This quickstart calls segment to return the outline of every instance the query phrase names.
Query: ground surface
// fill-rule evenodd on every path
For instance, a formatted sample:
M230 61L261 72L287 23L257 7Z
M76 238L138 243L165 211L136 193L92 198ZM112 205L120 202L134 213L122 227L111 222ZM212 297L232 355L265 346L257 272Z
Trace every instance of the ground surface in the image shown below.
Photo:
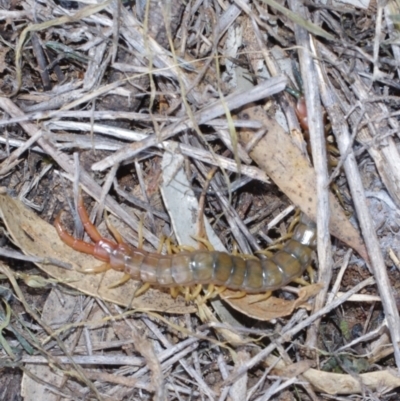
M34 1L1 2L0 115L0 214L2 221L0 276L0 400L63 400L72 399L125 400L398 400L400 359L399 339L400 172L398 148L399 35L397 2L370 4L366 10L342 3L326 5L316 1L300 7L299 2L210 1L116 2L95 3ZM168 288L153 287L137 297L138 281L119 282L124 274L110 270L96 275L82 272L103 265L92 256L74 251L60 240L52 224L61 211L66 231L88 242L75 209L80 193L100 234L111 240L115 228L127 243L151 252L177 253L169 244L252 255L280 243L287 244L293 231L290 225L300 209L318 224L318 249L302 279L314 283L305 287L293 282L261 301L259 293L238 297L238 292L228 290L207 300L171 296ZM206 246L194 238L208 238Z

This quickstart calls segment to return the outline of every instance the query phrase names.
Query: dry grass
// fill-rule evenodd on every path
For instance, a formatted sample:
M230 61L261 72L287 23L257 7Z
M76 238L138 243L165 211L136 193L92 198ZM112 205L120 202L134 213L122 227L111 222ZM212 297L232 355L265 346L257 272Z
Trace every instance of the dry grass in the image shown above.
M277 400L397 400L400 368L398 294L400 239L400 173L398 107L400 52L398 45L400 5L395 1L371 3L367 10L343 4L323 7L320 2L274 1L175 1L125 2L111 0L98 4L25 0L1 3L0 86L1 129L0 142L0 213L3 223L0 270L0 399L49 400ZM204 303L171 297L168 291L154 288L135 298L136 282L110 288L122 276L114 271L91 276L78 271L101 265L94 258L71 250L59 240L51 224L61 210L66 210L63 221L69 231L83 236L75 208L80 190L96 224L104 237L110 235L104 223L104 210L125 241L155 252L164 236L181 245L202 246L193 237L206 237L215 249L250 254L266 248L287 232L296 205L317 221L318 245L314 263L316 285L303 288L293 284L277 291L271 299L253 303L255 295L229 300L226 292ZM286 86L303 93L308 113L309 137L306 144L295 110L301 101L283 91ZM344 205L331 192L334 183ZM312 149L312 169L307 149Z

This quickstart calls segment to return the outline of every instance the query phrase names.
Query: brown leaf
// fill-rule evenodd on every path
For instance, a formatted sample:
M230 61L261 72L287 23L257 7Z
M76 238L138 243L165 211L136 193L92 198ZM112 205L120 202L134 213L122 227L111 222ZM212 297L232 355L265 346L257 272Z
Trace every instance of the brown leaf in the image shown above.
M228 299L229 297L233 297L238 293L234 291L226 290L220 296L232 307L245 315L258 320L267 321L277 318L289 315L297 308L302 306L307 308L310 306L306 304L308 299L317 294L322 288L322 284L314 284L303 287L299 292L299 297L295 300L290 301L278 298L272 296L265 300L258 302L256 301L264 296L264 294L248 294L244 297L235 299L235 298Z
M257 144L249 154L252 158L271 178L275 183L288 197L294 204L300 207L302 211L315 221L317 204L315 173L302 153L292 142L289 136L277 122L269 117L261 107L250 107L241 113L241 118L260 121L268 128L268 132ZM366 248L359 233L351 224L336 198L331 193L330 200L331 213L330 222L330 233L358 252L364 259L368 260ZM250 142L254 135L252 131L241 130L240 135L240 141L245 145Z
M400 379L396 371L390 369L365 373L352 376L348 374L341 374L323 371L311 368L302 373L302 377L308 381L317 391L334 395L345 394L356 394L365 393L366 390L374 392L386 393L400 386ZM284 375L287 366L283 360L275 356L271 355L265 359L266 366L274 366L273 372L279 375Z
M396 376L394 371L385 370L361 374L357 377L353 377L347 374L340 374L321 371L313 369L310 369L302 375L314 386L317 391L330 394L358 394L364 392L366 387L371 391L381 392L383 390L388 393L390 390L400 386L400 378Z
M60 240L54 227L38 217L35 213L28 209L19 201L0 193L0 214L7 228L15 243L25 254L45 258L53 258L71 264L71 270L61 268L51 264L37 264L40 269L68 285L89 295L97 297L127 307L135 309L144 309L153 311L175 313L190 313L197 310L193 305L187 305L181 296L174 300L169 293L154 289L150 289L141 296L133 298L134 292L139 283L131 280L121 286L111 289L110 286L121 279L122 273L110 270L103 274L82 274L75 269L86 269L103 264L91 256L74 251Z

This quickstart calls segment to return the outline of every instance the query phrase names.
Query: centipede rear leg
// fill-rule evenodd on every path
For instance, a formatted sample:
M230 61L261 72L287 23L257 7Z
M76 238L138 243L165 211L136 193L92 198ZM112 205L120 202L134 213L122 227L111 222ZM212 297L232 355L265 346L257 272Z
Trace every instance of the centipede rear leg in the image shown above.
M103 238L99 232L96 227L91 221L88 214L81 195L79 195L78 202L77 210L85 231L88 234L92 241L96 243L101 241Z
M64 242L73 249L77 251L92 255L96 255L96 245L88 243L82 240L76 238L68 233L63 226L61 222L61 212L57 217L54 224L56 229L59 236L62 240ZM82 273L95 274L102 273L110 269L109 263L103 263L102 265L90 268L90 269L81 270ZM102 261L108 262L107 257Z
M61 212L57 217L54 224L60 238L69 246L75 250L81 252L92 255L98 259L106 263L100 266L94 267L89 269L85 269L84 273L101 273L110 269L111 268L108 264L110 261L110 252L117 247L116 243L101 236L97 229L90 220L89 216L85 207L81 196L80 195L78 202L77 210L85 231L94 243L92 244L80 239L76 238L67 232L61 222Z
M55 218L54 225L59 236L62 240L66 244L73 249L79 252L94 255L95 251L94 249L95 247L93 244L87 243L84 241L76 238L68 233L63 226L61 222L61 218L62 212Z

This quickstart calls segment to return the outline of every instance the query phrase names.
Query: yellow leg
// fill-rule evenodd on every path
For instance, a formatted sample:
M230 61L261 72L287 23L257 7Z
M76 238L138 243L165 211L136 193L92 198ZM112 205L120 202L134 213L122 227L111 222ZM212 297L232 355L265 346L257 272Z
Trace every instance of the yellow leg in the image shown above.
M260 254L266 256L268 258L272 258L273 256L273 252L270 251L269 248L264 250L259 250L255 252L257 255Z
M232 250L232 254L233 256L237 256L239 253L238 248L238 246L235 240L233 243Z
M104 263L99 266L83 269L75 270L81 273L88 274L96 274L103 273L111 269L110 265L106 263Z
M237 291L234 295L230 295L225 298L226 299L239 299L244 297L248 294L244 291Z
M170 293L171 295L174 299L178 297L176 296L178 296L180 291L179 288L180 287L171 287L170 289Z
M172 247L174 248L173 249L174 253L187 252L192 252L196 250L197 249L193 247L188 245L176 245Z
M254 304L259 302L264 301L271 297L272 293L272 291L267 291L265 294L260 296L260 297L253 301L248 304Z
M136 290L134 294L134 297L137 297L141 295L147 291L150 287L151 286L150 283L144 283L141 287Z
M120 233L119 232L112 224L109 220L107 216L106 212L104 212L104 217L108 230L111 232L115 239L119 244L124 243L124 241Z
M213 298L217 296L226 290L226 288L225 286L215 287L215 285L213 284L209 284L206 291L205 295L200 299L200 297L199 296L198 304L200 305L204 304L207 300Z
M282 236L275 241L264 250L260 250L256 251L257 254L261 254L269 258L271 258L272 257L274 253L270 251L282 250L284 246L283 242L284 242L292 237L292 233L290 231L289 233Z
M201 303L205 303L208 300L212 298L214 298L226 290L226 287L216 287L212 284L212 289L210 292L210 288L208 288L206 293L203 298Z
M184 292L185 302L189 302L191 299L190 287L184 287Z
M306 269L307 272L310 278L310 283L313 284L315 283L315 271L310 264Z
M292 281L293 282L294 282L300 285L305 286L309 285L311 284L302 278L297 278Z
M206 250L210 251L210 252L215 250L215 249L209 240L195 236L192 237L192 238L204 245L208 249Z
M201 291L203 287L201 284L198 284L198 286L197 284L195 288L194 286L194 289L192 293L192 300L196 299L200 294Z
M210 283L208 286L203 299L206 300L210 298L214 292L215 286L214 284Z
M112 289L120 286L124 284L131 279L131 276L128 274L124 274L124 276L118 281L112 284L108 287L108 289Z
M227 289L225 286L221 286L217 288L216 287L215 293L214 291L213 297L216 297L217 296L223 292Z
M295 226L299 223L300 219L300 210L298 207L295 212L295 215L293 220L290 224L288 229L288 233L292 233L294 229Z
M163 248L163 246L166 241L166 237L163 235L160 240L159 243L156 253L161 253ZM169 249L170 242L168 242L167 245L167 253L170 254L173 252L170 252L170 247Z
M337 147L331 144L330 143L327 147L328 152L332 154L334 156L339 157L340 155L340 153ZM338 164L336 162L336 164L332 166L334 167ZM330 165L331 164L331 160L329 160Z

